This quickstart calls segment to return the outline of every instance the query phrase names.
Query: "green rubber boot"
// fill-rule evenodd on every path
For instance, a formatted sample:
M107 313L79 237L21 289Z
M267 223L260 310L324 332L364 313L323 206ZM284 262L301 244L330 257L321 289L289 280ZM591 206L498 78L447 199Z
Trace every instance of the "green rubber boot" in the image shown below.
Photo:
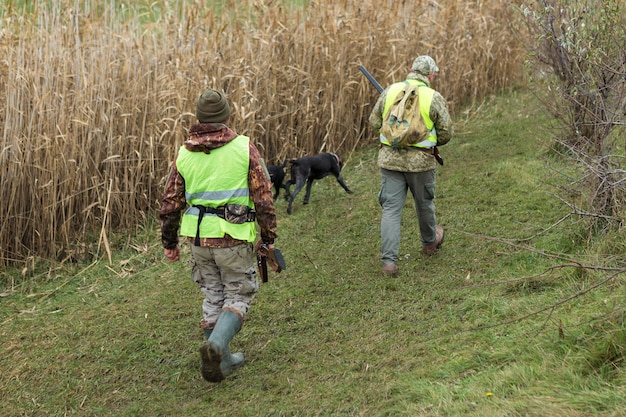
M202 375L205 380L211 382L220 382L230 373L244 365L245 361L243 353L239 352L231 355L229 347L229 343L241 328L241 322L238 316L234 313L230 311L224 311L220 316L206 343L200 348L200 353L202 361Z
M209 338L212 333L213 329L203 329L204 334L205 338L205 341L209 339Z
M244 356L242 352L238 352L231 355L228 345L222 352L222 365L221 363L222 372L225 376L233 371L238 369L244 365L245 361ZM203 329L205 340L209 339L214 329Z

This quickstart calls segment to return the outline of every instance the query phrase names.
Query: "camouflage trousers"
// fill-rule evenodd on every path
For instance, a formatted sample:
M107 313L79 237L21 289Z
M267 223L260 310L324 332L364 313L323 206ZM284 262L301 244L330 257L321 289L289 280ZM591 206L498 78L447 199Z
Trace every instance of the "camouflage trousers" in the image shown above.
M203 329L212 329L222 311L227 310L236 313L243 322L253 300L259 288L256 267L256 260L251 242L227 248L210 248L191 245L191 258L192 280L197 284L204 295L204 300L202 306L203 314L201 325Z
M409 189L411 192L419 225L421 245L428 245L436 240L436 220L434 199L435 195L435 185L436 173L435 169L422 172L404 172L381 169L381 186L378 196L379 203L382 208L381 229L381 241L382 245L381 260L383 264L394 264L398 263L402 213Z

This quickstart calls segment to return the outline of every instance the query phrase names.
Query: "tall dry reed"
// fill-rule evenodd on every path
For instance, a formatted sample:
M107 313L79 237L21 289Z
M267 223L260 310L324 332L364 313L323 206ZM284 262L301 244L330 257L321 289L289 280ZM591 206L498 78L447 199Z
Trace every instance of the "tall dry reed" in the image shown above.
M434 86L450 101L451 111L520 81L523 54L517 39L506 29L512 17L504 0L489 0L464 2L328 0L312 1L305 7L285 7L274 1L254 2L222 1L221 12L202 6L203 2L156 1L143 8L129 9L105 1L35 1L29 14L5 7L0 22L0 135L0 264L19 263L32 256L61 260L100 256L113 250L106 234L112 229L132 231L157 211L165 175L194 118L195 100L205 87L225 89L232 103L234 129L253 138L268 163L323 151L337 151L347 157L357 147L370 145L376 141L366 121L377 94L357 69L363 63L383 85L403 79L415 55L431 54L442 70Z

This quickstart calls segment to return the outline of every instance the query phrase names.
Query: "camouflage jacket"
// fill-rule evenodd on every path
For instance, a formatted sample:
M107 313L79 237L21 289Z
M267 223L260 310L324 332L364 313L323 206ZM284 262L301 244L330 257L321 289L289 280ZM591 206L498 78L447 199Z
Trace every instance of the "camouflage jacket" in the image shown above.
M378 159L378 164L380 168L396 171L409 172L419 172L431 170L436 168L437 164L432 154L423 151L415 148L393 148L389 146L381 144ZM453 134L453 127L445 99L437 92L435 92L433 98L429 114L437 133L437 145L440 146L447 144L450 140ZM378 133L382 125L382 115L389 86L381 94L374 107L369 117L369 121L374 131ZM430 87L429 79L425 76L414 72L408 74L407 79L415 79L424 82Z
M256 214L256 220L260 227L261 238L267 243L272 243L277 236L276 232L277 224L273 202L271 184L267 170L256 146L250 141L248 182L252 200L255 206ZM161 221L162 243L164 248L171 249L178 245L178 236L182 215L187 206L185 195L185 181L178 171L174 162L171 168L162 199L159 215ZM208 152L231 142L238 134L222 123L208 124L197 124L191 127L188 138L184 143L185 148L193 152ZM243 243L227 235L223 238L201 238L201 246L215 248L231 247Z

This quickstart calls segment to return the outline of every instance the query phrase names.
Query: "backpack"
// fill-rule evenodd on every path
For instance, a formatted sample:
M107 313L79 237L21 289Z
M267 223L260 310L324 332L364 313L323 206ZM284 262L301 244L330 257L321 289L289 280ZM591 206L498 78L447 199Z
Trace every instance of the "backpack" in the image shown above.
M404 81L404 87L398 92L382 122L380 133L388 140L392 147L407 147L425 140L429 135L429 131L421 114L419 102L418 86L416 86Z

